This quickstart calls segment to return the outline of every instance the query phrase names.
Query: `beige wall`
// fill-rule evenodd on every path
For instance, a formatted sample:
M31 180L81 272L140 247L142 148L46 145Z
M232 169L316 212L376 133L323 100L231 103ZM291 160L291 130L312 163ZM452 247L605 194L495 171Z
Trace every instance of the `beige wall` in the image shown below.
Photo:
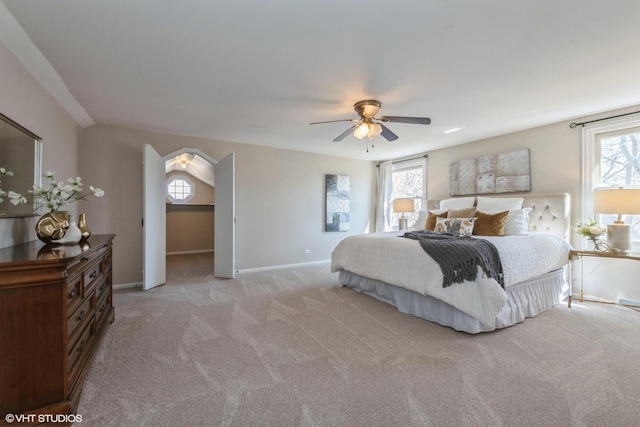
M6 47L0 42L0 112L36 134L43 138L43 171L55 171L57 179L65 179L70 176L77 176L78 133L80 128L71 117L59 105ZM35 239L35 218L24 218L20 219L0 218L0 247L6 247ZM73 214L76 210L76 206L72 205L68 208ZM19 174L20 170L14 170L14 174ZM22 189L25 193L29 188Z
M236 268L242 270L315 261L327 260L336 244L348 234L364 233L373 214L373 194L375 190L375 166L373 162L326 156L202 138L185 137L109 126L96 125L83 130L80 148L80 172L83 178L106 190L105 203L92 203L86 208L93 233L115 233L114 250L114 282L118 284L140 282L142 278L142 150L145 143L149 143L163 156L185 147L198 149L216 160L220 160L231 152L236 153ZM349 233L328 233L323 231L324 195L324 174L348 174L351 178L351 227ZM311 254L303 255L303 249L311 249Z

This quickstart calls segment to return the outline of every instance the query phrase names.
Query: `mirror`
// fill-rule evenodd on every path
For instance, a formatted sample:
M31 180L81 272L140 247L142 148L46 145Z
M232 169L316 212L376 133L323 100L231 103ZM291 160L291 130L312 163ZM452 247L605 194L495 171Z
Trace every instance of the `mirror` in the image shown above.
M34 185L40 185L41 181L42 145L42 139L4 115L0 114L0 166L6 170L13 172L13 176L5 176L0 179L0 188L7 192L11 190L23 194L32 189ZM3 197L4 201L0 205L0 218L34 216L38 215L33 203L14 205L10 202L8 197Z

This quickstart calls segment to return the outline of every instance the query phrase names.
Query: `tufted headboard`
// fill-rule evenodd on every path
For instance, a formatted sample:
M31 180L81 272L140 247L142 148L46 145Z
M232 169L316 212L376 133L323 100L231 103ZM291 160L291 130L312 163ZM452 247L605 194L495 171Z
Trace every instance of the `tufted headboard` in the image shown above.
M570 195L566 193L532 194L511 194L502 196L496 195L482 195L489 197L524 197L523 208L531 207L532 210L529 215L529 231L542 232L557 235L567 240L570 238L571 217L570 214ZM429 199L427 202L427 210L438 209L440 204L440 199Z

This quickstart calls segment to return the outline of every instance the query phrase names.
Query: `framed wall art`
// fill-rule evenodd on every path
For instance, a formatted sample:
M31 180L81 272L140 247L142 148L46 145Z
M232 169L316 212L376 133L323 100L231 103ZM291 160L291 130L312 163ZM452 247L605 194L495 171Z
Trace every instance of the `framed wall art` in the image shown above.
M325 177L325 231L329 232L348 231L349 227L350 199L350 177L346 175L333 175L327 174Z

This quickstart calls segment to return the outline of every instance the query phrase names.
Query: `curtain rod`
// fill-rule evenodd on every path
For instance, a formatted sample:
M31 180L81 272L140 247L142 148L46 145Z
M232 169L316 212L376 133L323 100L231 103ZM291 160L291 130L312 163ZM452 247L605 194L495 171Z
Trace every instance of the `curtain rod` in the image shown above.
M391 164L405 161L417 159L424 157L424 158L428 158L428 154L424 152L424 154L416 156L412 156L391 160ZM379 162L378 161L376 165L378 168L380 164L385 162L387 161L380 161Z
M574 122L570 124L570 128L575 128L578 126L583 126L586 124L588 124L605 120L614 119L612 118L617 118L629 115L634 114L640 113L640 111L634 111L636 112L632 112L604 118L588 121L580 123L576 123Z

